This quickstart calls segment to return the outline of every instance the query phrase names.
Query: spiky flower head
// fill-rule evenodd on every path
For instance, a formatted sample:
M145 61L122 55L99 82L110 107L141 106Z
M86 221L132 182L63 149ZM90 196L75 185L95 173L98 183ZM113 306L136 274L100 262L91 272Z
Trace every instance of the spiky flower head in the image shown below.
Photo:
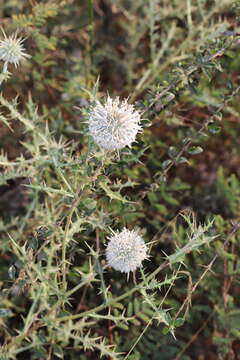
M140 125L141 117L139 111L136 110L132 104L128 104L127 99L120 101L119 96L114 99L108 96L104 104L101 104L98 100L95 105L92 107L89 119L89 133L93 138L94 142L102 148L111 151L121 149L126 146L130 146L135 141L137 133L143 128Z
M109 242L107 246L106 252L106 256L108 264L114 268L114 269L124 273L128 273L131 271L135 271L141 264L143 260L147 258L147 247L144 241L141 237L136 230L129 230L124 227L121 232L114 233L114 235L109 238Z
M5 64L8 65L8 63L14 64L16 68L18 66L20 61L24 58L28 58L31 56L27 54L26 54L24 48L22 44L24 40L23 38L17 38L17 31L16 33L9 37L8 38L4 32L4 40L0 40L0 60L4 61Z

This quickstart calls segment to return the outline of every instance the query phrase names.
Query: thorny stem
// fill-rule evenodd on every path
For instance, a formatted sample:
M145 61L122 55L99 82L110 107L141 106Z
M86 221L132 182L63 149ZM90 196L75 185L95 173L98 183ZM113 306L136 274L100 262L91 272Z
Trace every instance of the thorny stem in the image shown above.
M150 281L162 270L170 265L170 261L166 260L160 266L137 286L129 290L123 294L110 300L107 302L92 309L73 315L57 318L56 321L60 322L65 321L72 320L84 317L98 312L111 305L120 301L133 294L134 292L142 290L143 287L146 281ZM215 261L219 256L217 253L200 277L199 281L192 287L191 294L195 291L199 283L210 269ZM233 226L233 228L231 232L226 239L224 243L224 247L228 243L233 235L238 231L240 227L240 223L238 223ZM180 308L175 317L177 318L187 302L189 301L189 295Z
M137 339L131 348L126 355L123 360L127 360L129 356L132 352L138 343L146 332L149 326L151 325L154 318L161 308L170 291L174 284L174 281L169 287L160 303L158 307L155 307L154 305L155 311L153 315L142 332ZM177 270L176 274L179 272L180 268L181 265L180 265L178 270ZM174 336L173 332L172 335ZM146 294L145 290L144 291ZM143 275L143 272L142 273ZM145 280L146 282L146 279Z
M197 287L202 280L205 276L211 269L214 263L219 256L219 254L216 254L211 261L206 267L206 268L198 280L192 288L187 297L183 303L175 316L175 319L178 319L177 318L183 309L185 307L186 303L190 302L191 297L192 293L194 293ZM223 249L226 246L232 237L240 228L240 222L238 223L233 225L233 227L231 231L227 237L223 245Z
M59 318L55 320L62 321L72 319L76 319L87 315L91 313L100 311L106 307L111 305L116 302L121 300L135 292L139 290L144 283L145 282L141 282L138 286L134 288L114 299L112 299L106 303L99 306L92 310L89 310L82 313L70 316ZM80 198L74 202L67 220L65 235L63 243L62 259L63 265L63 279L64 289L66 289L66 247L67 241L72 215L80 200ZM211 122L215 115L217 113L224 109L226 105L240 90L240 86L238 86L225 100L220 106L214 114L206 121L198 132L199 133L204 130L207 125ZM175 162L173 162L165 169L164 174L166 174L182 155L189 147L194 139L190 139L184 146L178 154L177 154ZM161 271L161 270L169 265L169 261L166 261L158 267L146 280L150 280ZM217 56L215 53L214 57L219 56L219 51ZM215 261L215 257L213 261Z
M180 308L175 316L175 320L179 315L181 311L182 311L186 304L190 302L191 296L194 292L201 281L205 276L211 269L214 263L219 256L217 253L208 265L198 280L192 288L187 297ZM213 316L215 311L213 310L209 315L205 322L202 325L190 340L184 347L177 355L174 359L175 360L179 360L185 352L190 345L195 341L199 333L202 331ZM228 236L227 237L223 245L224 249L228 243L233 235L240 229L240 223L238 223L233 226L232 230ZM186 315L186 311L185 313L184 317Z
M197 134L200 134L212 121L216 115L217 113L221 112L230 101L240 90L240 86L239 86L228 96L227 96L223 102L213 114L206 120L202 126L198 131ZM175 163L175 165L186 150L187 150L194 140L194 138L190 138L183 147L177 155L174 162L170 163L168 167L165 169L164 174L165 175Z
M66 250L68 239L68 235L70 228L72 218L73 214L79 203L80 202L82 193L81 189L80 187L77 191L77 193L76 198L71 207L70 212L68 216L66 225L65 230L65 234L63 239L62 252L62 264L63 284L63 288L65 291L67 287L66 274Z
M135 91L131 97L131 101L134 101L135 99L142 90L143 84L144 82L145 88L150 85L148 84L151 83L152 78L151 77L151 71L148 69L145 74L136 86L136 90ZM194 31L191 31L186 39L177 49L172 56L172 58L177 58L182 52L186 50L186 46L188 45L188 40L193 39L195 35L199 32L199 27L195 28L194 27ZM173 61L169 60L165 62L163 66L158 67L158 74L165 70L168 65ZM216 10L216 7L214 10L209 12L204 18L203 23L204 23L210 19L213 14ZM178 80L177 83L174 82L171 87L166 91L168 91L175 87L181 80ZM239 34L233 34L237 36ZM225 47L224 50L225 52Z
M192 343L197 339L197 337L202 331L206 326L213 316L214 314L214 309L209 315L205 321L204 321L202 325L196 332L189 341L184 347L177 355L174 359L175 360L179 360Z
M205 130L208 125L212 122L217 113L220 113L232 99L235 96L239 93L240 89L240 85L235 89L234 89L230 95L226 96L225 100L223 102L211 116L205 121L201 127L193 137L188 139L187 141L182 148L177 154L175 158L164 170L162 174L164 178L173 166L177 164L182 155L186 152L197 136L198 135ZM141 199L143 199L146 195L148 191L144 190L142 193Z
M144 111L143 113L145 113L151 109L157 101L159 101L170 91L174 89L177 85L183 81L183 78L179 78L174 80L164 89L158 94L156 96L150 104ZM236 41L234 39L226 46L219 50L215 53L207 57L205 61L206 65L209 62L213 61L218 57L222 56ZM189 69L185 74L186 78L187 78L197 71L201 69L204 64L197 64ZM164 108L167 105L165 104Z
M53 155L52 159L54 166L55 169L58 175L63 181L71 193L73 193L73 189L72 188L66 179L61 169L58 165L56 158Z
M71 224L73 214L79 204L80 201L83 193L83 189L82 191L83 184L80 184L76 192L76 197L70 209L66 224L62 247L62 264L63 284L63 289L65 290L67 289L66 272L66 251L68 240L69 232ZM100 174L102 169L104 165L102 162L101 165L97 168L95 173L93 177L90 180L91 182L95 181Z
M97 227L96 232L96 252L99 253L100 251L100 245L99 234L99 230Z
M139 285L129 290L125 293L117 297L113 298L107 302L94 308L81 313L69 316L62 317L55 319L55 320L59 322L81 318L90 314L93 314L100 311L109 306L120 301L133 294L134 292L142 290L142 288L147 280L148 281L149 281L155 277L159 272L165 268L170 265L170 262L166 260L152 273L147 277L146 278L146 279L139 283Z

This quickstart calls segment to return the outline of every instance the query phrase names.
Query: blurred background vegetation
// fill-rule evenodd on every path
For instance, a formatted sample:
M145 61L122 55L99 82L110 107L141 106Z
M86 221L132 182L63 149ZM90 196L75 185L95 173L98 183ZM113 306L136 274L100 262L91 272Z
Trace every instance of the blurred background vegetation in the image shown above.
M108 176L115 187L128 202L104 197L104 188L96 188L94 196L82 199L78 210L88 218L88 224L74 234L75 243L68 252L75 268L85 272L89 263L84 252L77 250L77 242L84 241L94 245L96 229L100 229L100 249L103 253L107 225L112 227L129 224L145 229L147 241L157 240L151 250L151 261L146 265L149 273L162 261L165 253L170 254L176 246L184 246L186 239L186 227L178 214L195 213L197 223L214 217L215 232L220 235L210 246L199 252L189 254L181 271L186 273L170 290L163 304L169 309L179 308L189 294L191 299L186 313L184 325L175 332L176 339L151 320L152 311L138 294L123 301L128 316L135 316L132 324L116 326L109 319L92 326L95 336L105 336L110 343L118 344L118 351L128 352L140 335L141 337L128 358L132 360L214 359L235 360L240 359L240 341L239 232L232 232L240 214L240 106L238 93L231 95L239 84L239 26L240 4L229 0L50 0L8 0L0 2L1 27L9 35L18 29L20 37L27 37L23 45L32 57L17 69L11 68L13 76L1 89L6 99L12 101L17 98L19 111L24 111L31 117L32 103L38 106L39 120L43 128L47 125L59 145L62 140L72 145L72 156L79 157L88 146L84 120L85 111L97 80L99 84L97 95L100 100L108 93L112 96L128 97L141 109L146 109L144 134L140 135L131 152L125 150L117 163L110 163L101 181ZM21 266L10 249L7 233L11 232L20 244L37 241L41 243L50 237L56 225L43 209L44 196L41 191L31 192L25 185L29 184L29 177L56 182L55 172L40 167L32 174L25 168L3 170L5 158L13 162L21 156L31 160L30 136L21 123L12 118L7 124L0 123L1 166L0 187L0 230L1 234L0 257L0 285L12 291L8 297L1 293L1 308L12 308L12 316L0 318L0 336L2 345L19 329L22 316L26 316L31 305L21 271ZM93 350L84 351L72 345L53 347L49 353L49 344L30 349L17 355L17 359L96 359L100 356ZM95 290L84 293L80 291L74 295L71 312L75 313L97 306L101 298L97 284ZM105 275L113 293L118 294L118 289L130 286L121 274L111 271ZM176 155L189 137L193 139L191 149L175 163ZM192 294L191 288L217 253L217 259ZM76 285L77 280L72 269L68 280ZM169 86L169 91L158 101L158 94ZM56 220L59 214L57 200L52 193L52 201L56 203ZM230 239L223 250L220 245L230 235ZM206 58L217 53L213 61L205 63ZM202 129L204 122L211 117L212 121ZM117 180L121 180L126 186L117 186ZM5 116L8 111L3 105L1 111ZM48 335L38 332L39 339ZM14 285L18 287L15 294L11 289ZM149 321L151 326L142 334ZM121 314L121 305L115 312Z

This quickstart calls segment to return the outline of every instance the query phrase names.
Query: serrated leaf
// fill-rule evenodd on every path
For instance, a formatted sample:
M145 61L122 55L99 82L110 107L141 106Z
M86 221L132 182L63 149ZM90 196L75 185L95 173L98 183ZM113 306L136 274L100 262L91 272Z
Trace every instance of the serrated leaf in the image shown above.
M126 200L124 197L123 198L119 192L115 192L111 190L111 189L105 182L101 182L100 184L99 182L99 185L105 192L108 197L112 200L117 200L123 202L128 202L130 201Z
M50 193L63 195L66 196L73 198L74 198L74 194L72 194L66 191L65 190L52 188L45 185L40 186L38 185L32 185L24 184L25 187L27 187L38 190Z

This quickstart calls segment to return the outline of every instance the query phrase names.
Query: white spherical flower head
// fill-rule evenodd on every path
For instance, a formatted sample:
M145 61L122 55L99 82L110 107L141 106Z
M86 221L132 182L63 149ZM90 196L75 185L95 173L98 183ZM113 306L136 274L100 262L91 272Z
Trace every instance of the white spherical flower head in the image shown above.
M133 230L131 231L125 228L120 232L116 233L108 239L110 240L107 246L106 252L106 256L108 264L115 269L123 273L128 273L131 271L135 271L141 264L143 260L147 258L147 247L144 241L137 231Z
M17 33L16 33L10 37L7 37L4 33L4 40L0 40L0 60L4 61L5 65L6 64L10 63L15 65L16 68L18 66L20 61L24 58L29 58L30 56L24 52L25 50L22 44L24 40L25 39L19 38L17 38Z
M140 125L141 117L139 111L135 110L133 104L128 104L127 100L120 101L119 97L115 98L114 100L108 96L105 103L101 104L98 100L92 110L89 119L89 133L93 138L94 142L102 148L111 151L121 149L126 146L130 146L135 141L137 133L143 128Z

